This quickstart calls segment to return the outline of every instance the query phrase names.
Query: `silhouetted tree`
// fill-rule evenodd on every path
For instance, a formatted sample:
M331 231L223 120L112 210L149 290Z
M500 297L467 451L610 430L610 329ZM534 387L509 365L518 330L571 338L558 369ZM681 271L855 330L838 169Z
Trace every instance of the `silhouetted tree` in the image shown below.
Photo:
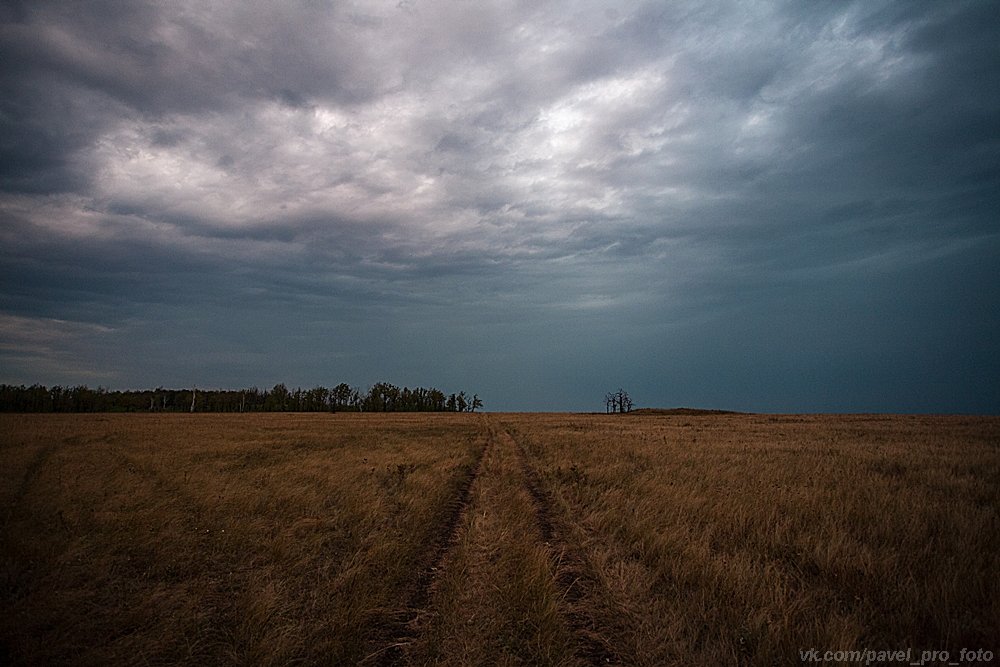
M267 395L264 402L264 409L267 411L285 411L288 405L290 394L285 384L277 383Z
M623 413L630 412L633 407L633 403L628 393L621 388L616 392L610 392L605 395L606 413Z

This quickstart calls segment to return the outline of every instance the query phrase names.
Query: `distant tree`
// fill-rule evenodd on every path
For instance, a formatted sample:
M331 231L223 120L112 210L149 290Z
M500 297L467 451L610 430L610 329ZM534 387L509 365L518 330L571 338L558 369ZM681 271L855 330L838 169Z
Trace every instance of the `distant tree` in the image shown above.
M400 401L401 393L400 389L391 383L379 382L372 386L364 402L366 411L385 412L389 412L398 410Z
M443 411L446 409L447 399L444 393L440 390L432 387L428 392L428 396L429 410L434 411Z
M267 395L264 402L264 407L266 411L286 411L291 394L284 383L277 383Z
M625 413L630 412L633 407L633 403L628 393L621 388L616 392L610 392L605 395L606 413Z
M334 387L331 393L331 400L334 411L340 411L356 409L355 399L357 395L357 391L344 382Z
M619 402L620 412L625 413L630 412L633 407L633 402L628 393L621 389L619 389Z
M325 411L329 409L330 405L330 390L322 386L318 386L306 392L306 409L310 411Z

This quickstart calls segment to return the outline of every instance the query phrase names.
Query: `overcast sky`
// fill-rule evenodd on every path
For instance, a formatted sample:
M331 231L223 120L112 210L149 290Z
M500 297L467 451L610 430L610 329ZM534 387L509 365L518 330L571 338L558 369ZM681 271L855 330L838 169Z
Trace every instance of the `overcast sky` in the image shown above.
M993 2L654 2L218 0L160 1L3 1L0 16L0 382L102 385L117 388L370 384L379 380L480 393L488 410L602 410L604 393L623 386L640 406L690 406L762 411L1000 412L1000 4Z

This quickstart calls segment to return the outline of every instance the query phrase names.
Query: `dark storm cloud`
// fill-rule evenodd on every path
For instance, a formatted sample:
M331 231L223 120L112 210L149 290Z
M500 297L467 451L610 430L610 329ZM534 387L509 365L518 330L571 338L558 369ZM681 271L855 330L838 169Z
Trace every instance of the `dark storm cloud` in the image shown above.
M494 407L588 408L610 385L627 384L642 404L696 403L747 409L999 410L997 328L1000 186L998 11L992 3L692 3L230 2L205 3L7 2L0 12L0 355L6 380L64 382L99 377L117 384L393 381L475 387ZM52 331L44 344L31 345L32 331Z

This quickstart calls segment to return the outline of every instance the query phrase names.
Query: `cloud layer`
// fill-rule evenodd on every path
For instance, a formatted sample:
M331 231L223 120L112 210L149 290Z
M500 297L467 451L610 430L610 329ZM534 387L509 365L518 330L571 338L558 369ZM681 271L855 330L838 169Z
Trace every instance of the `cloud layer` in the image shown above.
M597 409L606 390L627 385L640 404L695 404L759 410L1000 410L998 325L1000 246L999 13L991 3L825 3L351 2L295 2L25 2L0 8L0 364L4 380L147 386L390 381L468 387L486 397L487 408Z

